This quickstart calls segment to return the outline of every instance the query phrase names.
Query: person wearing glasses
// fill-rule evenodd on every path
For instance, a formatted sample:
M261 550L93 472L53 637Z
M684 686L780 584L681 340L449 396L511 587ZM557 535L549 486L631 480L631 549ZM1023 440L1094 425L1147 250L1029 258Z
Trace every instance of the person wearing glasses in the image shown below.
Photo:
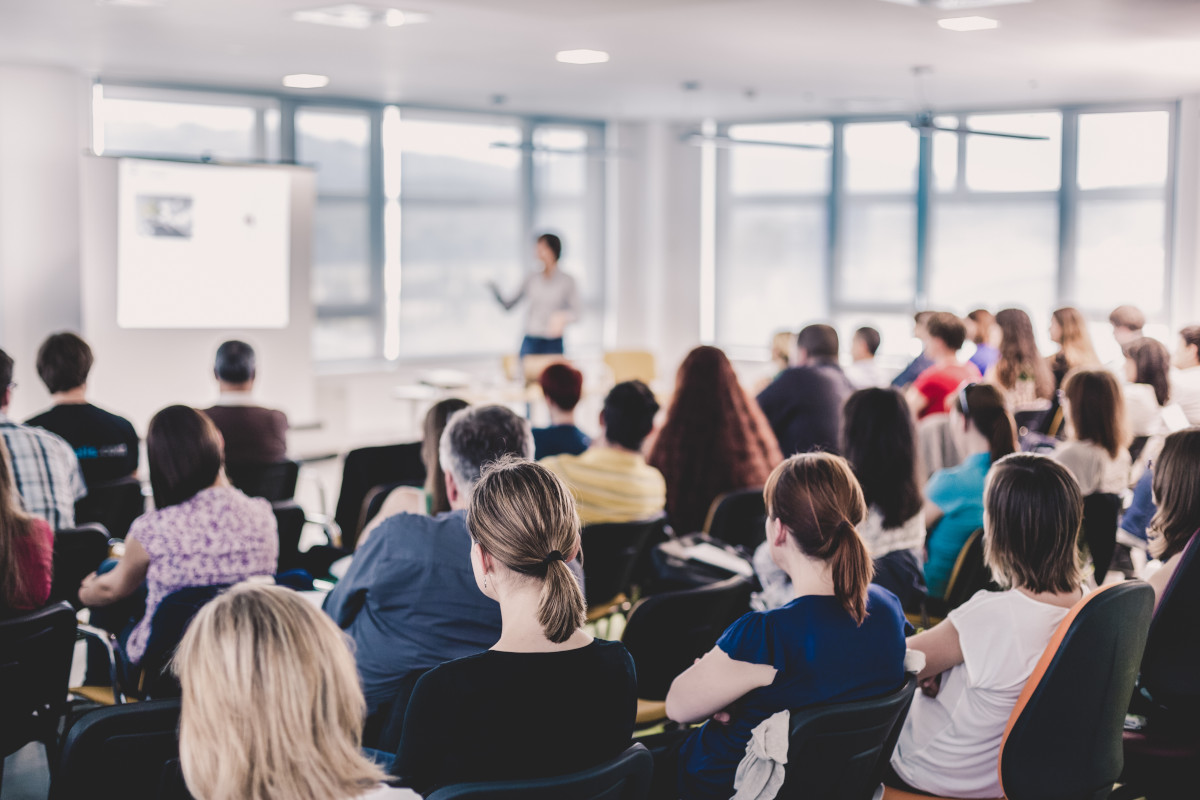
M497 301L508 311L524 300L528 300L525 323L525 334L520 351L521 359L528 355L560 355L564 353L563 334L567 324L578 320L580 313L580 302L575 279L560 270L559 261L562 251L561 238L546 232L536 239L536 256L543 266L542 270L528 274L515 295L507 299L493 281L488 283Z
M984 488L988 472L995 461L1017 451L1016 425L1005 405L1005 400L999 389L990 384L965 384L949 404L949 430L964 458L960 465L935 472L926 485L924 515L926 528L929 532L926 542L925 578L929 595L940 598L944 596L950 575L961 550L973 532L983 527L983 506Z

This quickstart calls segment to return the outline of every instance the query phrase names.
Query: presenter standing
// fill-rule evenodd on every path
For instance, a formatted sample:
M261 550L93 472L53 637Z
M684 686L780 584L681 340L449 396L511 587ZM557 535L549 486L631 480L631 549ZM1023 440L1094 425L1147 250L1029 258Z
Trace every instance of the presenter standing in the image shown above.
M536 255L544 268L527 276L515 296L507 300L494 282L488 283L497 300L508 311L524 299L529 300L526 312L525 333L520 352L522 359L527 355L552 355L563 354L563 333L566 325L579 319L580 304L575 279L561 271L558 264L562 247L560 237L549 233L540 235L536 241Z

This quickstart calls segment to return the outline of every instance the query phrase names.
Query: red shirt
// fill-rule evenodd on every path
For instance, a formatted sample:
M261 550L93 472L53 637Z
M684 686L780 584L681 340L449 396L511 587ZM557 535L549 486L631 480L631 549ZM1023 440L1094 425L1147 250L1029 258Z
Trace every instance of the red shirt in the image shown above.
M947 401L964 382L981 380L981 374L975 365L969 362L943 366L931 366L921 373L913 384L913 388L920 392L928 402L917 418L922 419L932 414L945 413L947 409Z
M16 537L14 544L14 553L18 570L26 580L26 596L17 599L13 606L13 610L26 611L42 608L49 598L51 590L54 533L48 523L41 519L35 518L27 535Z

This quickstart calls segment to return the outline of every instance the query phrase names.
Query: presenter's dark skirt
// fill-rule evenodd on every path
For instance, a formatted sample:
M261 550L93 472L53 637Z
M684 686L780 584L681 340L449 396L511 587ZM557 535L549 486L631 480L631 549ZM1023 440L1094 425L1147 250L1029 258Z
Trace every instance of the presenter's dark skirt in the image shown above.
M526 335L523 340L520 350L520 358L529 355L560 355L564 353L563 341L562 337L554 338L535 337Z

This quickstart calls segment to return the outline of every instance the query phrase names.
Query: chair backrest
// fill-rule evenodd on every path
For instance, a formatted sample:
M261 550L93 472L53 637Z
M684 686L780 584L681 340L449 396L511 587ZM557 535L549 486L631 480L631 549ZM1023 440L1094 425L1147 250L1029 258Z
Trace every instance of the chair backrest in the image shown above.
M593 768L575 773L548 778L487 783L472 783L447 786L437 790L427 796L426 800L644 800L648 795L654 766L652 757L643 744L635 743L617 758Z
M649 385L657 378L654 354L648 351L629 350L627 351L609 351L604 353L603 360L610 370L615 383L620 383L632 380L639 380Z
M167 595L160 603L153 616L145 652L140 663L142 674L142 684L137 694L146 697L178 697L180 690L178 681L168 669L169 663L192 620L201 608L230 586L224 585L185 588Z
M1024 688L1009 719L1001 748L1000 779L1008 800L1101 800L1108 797L1123 768L1123 726L1149 629L1154 600L1153 588L1139 580L1103 586L1080 601L1059 625Z
M36 611L0 620L0 760L30 741L52 741L60 717L65 710L70 668L75 639L75 611L68 603L59 602Z
M694 660L710 650L728 626L750 610L751 580L738 576L698 588L653 595L641 600L631 612L621 639L635 661L638 679L638 694L641 699L664 700L673 679L693 664Z
M1087 544L1093 560L1095 583L1102 586L1109 569L1115 549L1118 523L1123 503L1121 496L1116 494L1094 493L1084 498L1082 529L1082 538Z
M335 513L335 521L342 531L344 548L353 549L361 529L361 513L363 509L363 499L371 488L385 484L421 486L425 482L426 470L421 457L422 442L360 448L349 452L344 459L341 487Z
M1200 534L1194 534L1183 553L1173 576L1163 592L1149 628L1148 637L1141 665L1140 684L1157 705L1163 708L1170 716L1193 720L1200 707L1200 632Z
M752 487L723 494L715 499L710 507L704 527L704 532L729 544L742 546L753 552L765 539L766 508L762 487Z
M909 673L901 687L885 695L860 701L826 704L792 712L786 776L777 796L778 800L806 798L827 798L831 800L870 800L879 784L897 741L917 686L916 675Z
M264 498L272 502L280 502L294 499L300 467L299 461L284 460L279 462L265 463L244 463L226 464L225 471L231 483L248 496Z
M629 593L634 571L648 539L665 525L662 516L654 519L624 523L601 523L585 526L581 534L585 580L586 600L589 607L604 603L623 593Z
M306 519L304 510L293 501L271 503L276 520L279 544L279 554L277 572L284 572L300 567L300 556L299 545Z
M972 533L960 552L947 584L945 599L948 609L954 609L963 604L981 590L995 587L991 573L984 560L983 531L979 529Z
M164 772L178 755L178 728L180 705L179 699L166 699L94 709L78 717L65 735L61 753L51 784L50 800L65 800L100 795L127 800L158 800L160 786L164 785Z
M100 523L90 523L76 528L60 530L55 533L53 549L53 575L50 602L65 600L78 609L82 608L78 593L81 581L98 568L109 554L109 532Z
M146 512L146 500L140 480L135 476L128 476L110 482L88 485L87 495L75 504L76 524L89 523L101 523L113 538L125 538L133 521Z

